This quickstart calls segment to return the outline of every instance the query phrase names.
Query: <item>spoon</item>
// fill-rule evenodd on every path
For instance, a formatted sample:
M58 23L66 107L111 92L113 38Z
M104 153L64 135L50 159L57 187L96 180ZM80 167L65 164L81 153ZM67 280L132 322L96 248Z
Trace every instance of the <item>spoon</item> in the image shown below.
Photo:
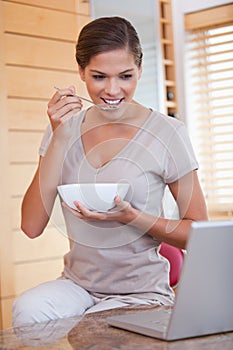
M107 107L95 104L94 102L86 98L82 97L78 95L73 95L76 96L81 99L90 103L94 105L101 110L106 111L115 110L119 108L118 106L112 105L114 106L108 105ZM55 89L59 91L60 89L59 87L55 86L54 87Z

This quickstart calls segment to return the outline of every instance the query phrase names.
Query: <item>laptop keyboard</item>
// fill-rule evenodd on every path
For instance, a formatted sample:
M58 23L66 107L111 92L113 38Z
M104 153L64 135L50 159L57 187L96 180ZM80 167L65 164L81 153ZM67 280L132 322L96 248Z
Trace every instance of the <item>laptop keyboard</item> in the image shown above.
M167 328L172 310L170 309L159 309L161 310L156 310L156 312L152 312L151 315L147 321L150 325L150 329L152 325L152 327L158 330L164 331Z

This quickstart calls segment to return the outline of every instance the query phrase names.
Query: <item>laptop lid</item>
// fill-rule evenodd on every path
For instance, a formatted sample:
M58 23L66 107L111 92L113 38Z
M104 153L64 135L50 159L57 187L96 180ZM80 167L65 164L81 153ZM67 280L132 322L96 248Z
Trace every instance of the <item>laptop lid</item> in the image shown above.
M162 339L169 340L174 340L217 333L231 331L233 330L233 275L232 271L233 261L233 221L211 221L207 222L197 222L192 224L190 235L187 247L187 253L182 271L181 278L177 290L176 299L168 324L167 328L162 330L156 327L161 314L157 315L158 310L144 312L135 314L117 316L113 317L108 320L109 324L143 334Z
M196 222L192 224L190 235L187 248L187 254L182 271L180 283L178 287L176 299L169 326L167 336L169 340L210 334L229 331L233 330L233 274L232 270L233 264L233 221L211 221L207 222Z

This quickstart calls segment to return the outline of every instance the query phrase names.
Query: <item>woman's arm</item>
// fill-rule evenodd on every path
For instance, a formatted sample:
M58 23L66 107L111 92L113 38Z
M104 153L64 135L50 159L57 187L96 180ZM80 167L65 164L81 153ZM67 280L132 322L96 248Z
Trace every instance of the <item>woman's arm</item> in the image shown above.
M174 220L159 217L155 217L149 214L143 213L138 213L138 217L132 221L133 225L143 230L153 237L167 243L184 249L186 246L191 224L194 221L208 220L207 209L202 190L201 189L196 171L193 171L168 186L178 206L180 219Z
M179 208L180 219L174 220L158 217L140 211L134 208L127 202L123 201L118 197L116 197L115 202L119 210L118 211L103 213L98 213L92 212L87 209L79 202L75 202L79 212L70 208L64 203L62 204L76 216L84 220L97 220L102 221L106 220L113 221L118 221L122 223L136 227L142 231L157 239L167 243L185 249L192 221L208 220L207 213L204 197L201 189L196 171L192 171L177 181L169 185L170 190Z
M62 168L68 141L72 134L72 129L70 121L71 117L82 108L82 104L78 97L71 95L75 93L74 88L71 87L67 89L60 90L53 96L48 105L48 114L53 132L53 136L45 156L40 158L37 170L31 183L25 195L22 203L21 220L21 228L28 237L35 238L41 234L48 223L52 210L57 193L57 185L59 185Z
M52 139L45 157L40 157L38 168L32 181L23 199L21 213L21 228L26 235L31 238L34 238L42 234L50 218L57 192L57 185L59 185L62 165L64 159L66 146L63 142L59 142L53 137Z

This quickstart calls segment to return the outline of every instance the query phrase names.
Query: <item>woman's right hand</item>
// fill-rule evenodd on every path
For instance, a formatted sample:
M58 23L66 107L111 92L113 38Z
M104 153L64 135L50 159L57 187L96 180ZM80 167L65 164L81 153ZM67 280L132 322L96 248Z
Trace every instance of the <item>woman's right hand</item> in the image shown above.
M69 87L64 89L59 89L52 97L48 104L47 114L48 114L52 128L54 133L56 129L56 134L63 138L70 138L72 131L71 118L76 114L82 109L82 102L80 98L75 95L75 89L74 85Z

